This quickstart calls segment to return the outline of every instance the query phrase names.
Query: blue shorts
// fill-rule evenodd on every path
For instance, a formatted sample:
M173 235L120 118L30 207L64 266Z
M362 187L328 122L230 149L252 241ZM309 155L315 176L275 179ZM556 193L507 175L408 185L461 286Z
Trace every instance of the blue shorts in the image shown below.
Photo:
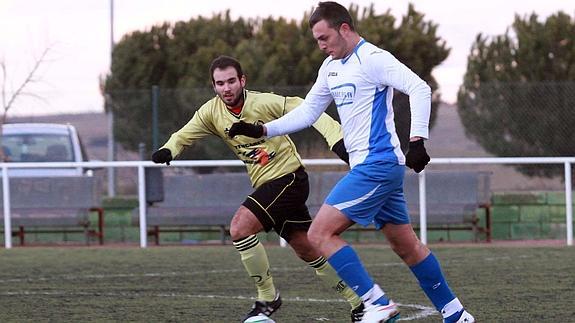
M381 161L356 165L351 171L338 182L327 197L325 203L335 207L347 216L350 220L364 226L369 226L372 222L379 231L386 223L401 224L411 223L409 217L403 191L403 180L406 166Z

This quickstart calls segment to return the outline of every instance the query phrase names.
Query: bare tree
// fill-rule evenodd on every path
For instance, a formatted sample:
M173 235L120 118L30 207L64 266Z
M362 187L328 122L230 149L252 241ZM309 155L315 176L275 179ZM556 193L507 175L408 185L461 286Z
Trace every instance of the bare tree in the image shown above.
M12 108L15 102L19 97L26 96L34 97L38 99L42 99L41 97L33 93L25 91L31 84L39 82L36 76L41 65L46 62L47 55L51 48L52 47L46 47L39 58L34 61L34 65L20 85L16 89L15 91L8 92L7 87L7 82L8 78L5 60L0 60L0 68L2 72L1 96L2 108L0 119L0 147L2 140L2 131L1 127L6 123L8 111ZM4 149L0 149L0 160L7 161L7 157L5 154Z

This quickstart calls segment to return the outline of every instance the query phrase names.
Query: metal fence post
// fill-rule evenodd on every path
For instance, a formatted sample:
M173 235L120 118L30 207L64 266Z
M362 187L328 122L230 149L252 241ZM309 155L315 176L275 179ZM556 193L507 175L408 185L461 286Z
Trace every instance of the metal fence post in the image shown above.
M6 166L2 166L2 176L3 198L4 225L5 245L5 249L12 249L12 236L10 204L10 198L9 183L8 170Z
M427 244L427 217L426 194L426 180L425 171L421 171L418 176L419 182L419 195L420 211L419 209L420 217L420 239L423 244Z
M146 186L145 179L145 169L143 165L138 165L138 189L139 211L139 218L140 240L140 248L147 248L147 230L146 213L146 209L145 184Z
M571 163L567 161L564 165L565 165L565 185L566 207L566 218L567 238L566 236L568 246L573 246L573 211L572 188L572 174Z

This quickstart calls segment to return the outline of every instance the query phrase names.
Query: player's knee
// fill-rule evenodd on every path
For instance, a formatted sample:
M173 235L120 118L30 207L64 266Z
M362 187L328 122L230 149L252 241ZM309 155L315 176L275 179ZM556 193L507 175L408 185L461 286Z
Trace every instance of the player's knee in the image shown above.
M230 235L232 240L238 240L246 237L252 235L256 234L260 231L255 228L251 226L249 226L244 223L236 223L232 222L230 226Z
M317 250L317 248L314 248L311 244L307 243L308 244L302 245L301 244L297 245L291 244L292 248L298 257L303 260L307 262L313 261L317 259L321 254Z
M238 240L245 237L246 236L243 232L238 226L233 224L233 221L232 224L230 226L230 235L232 240Z
M392 249L401 259L405 261L408 257L412 251L410 248L406 248L406 246L396 243L390 243L390 245Z
M425 257L426 252L427 248L418 241L417 242L407 241L395 241L390 243L392 249L405 263L409 265L413 265L417 263Z
M326 238L322 233L320 230L315 229L313 225L311 226L307 234L307 238L310 243L315 249L319 249Z
M240 209L234 216L230 224L230 235L232 240L238 240L246 237L250 235L255 234L262 230L262 226L256 218L252 215L245 212Z

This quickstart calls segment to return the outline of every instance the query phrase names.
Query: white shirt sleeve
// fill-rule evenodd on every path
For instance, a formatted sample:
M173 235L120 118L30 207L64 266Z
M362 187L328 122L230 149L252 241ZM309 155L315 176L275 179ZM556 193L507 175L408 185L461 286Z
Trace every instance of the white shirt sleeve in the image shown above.
M309 127L316 121L327 108L333 99L329 90L326 80L325 70L324 66L326 65L330 58L328 57L321 66L319 70L317 79L313 86L306 96L304 101L300 105L290 112L280 118L267 123L265 125L267 133L267 137L273 137L293 133Z
M408 95L410 104L411 120L410 137L420 136L418 137L429 138L429 121L431 109L431 88L419 76L398 60L389 52L382 50L378 50L368 55L366 64L361 64L365 74L372 80L379 84L392 87Z

